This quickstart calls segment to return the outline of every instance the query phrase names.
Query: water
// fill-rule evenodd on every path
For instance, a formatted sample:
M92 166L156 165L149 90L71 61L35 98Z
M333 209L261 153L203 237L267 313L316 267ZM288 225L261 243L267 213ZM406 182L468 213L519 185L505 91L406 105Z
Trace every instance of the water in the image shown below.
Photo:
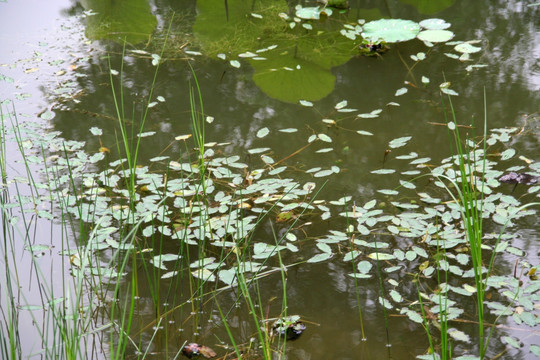
M457 40L480 40L481 52L473 55L470 64L487 64L486 68L467 72L464 64L443 54L452 50L450 46L437 46L426 59L414 66L409 56L429 50L419 41L391 44L388 52L379 57L354 57L344 64L329 71L337 79L332 91L311 108L271 98L252 81L255 70L245 61L238 70L220 59L196 56L190 61L200 85L206 114L215 117L214 123L206 125L206 140L231 143L220 150L228 156L238 154L251 170L265 166L258 155L250 155L246 149L269 146L272 150L268 155L294 169L286 175L302 183L315 180L306 170L319 166L326 168L337 165L341 172L330 179L319 196L325 200L350 195L359 206L374 198L385 201L375 190L396 187L396 176L371 174L381 167L409 170L396 156L415 151L435 165L450 152L438 85L447 80L459 95L453 99L458 122L482 124L484 116L484 91L489 128L511 126L524 127L523 135L512 145L527 159L538 161L538 120L533 117L540 103L540 33L538 29L538 7L528 7L526 2L455 1L447 8L432 15L421 14L412 6L396 1L363 3L364 8L376 8L383 15L418 21L430 17L442 18L449 22ZM109 78L109 53L112 68L120 71L122 45L95 39L100 34L95 15L84 17L82 12L93 8L103 14L108 4L96 2L27 2L0 3L2 53L0 63L17 65L0 68L0 73L15 79L14 84L3 84L1 99L12 99L16 93L30 93L30 99L14 100L17 113L32 115L20 121L35 121L35 115L50 107L56 115L47 125L67 139L87 141L86 150L92 152L105 145L116 156L118 128ZM286 274L288 313L301 315L309 323L305 335L288 345L287 359L370 359L379 358L410 359L426 350L429 346L424 329L390 309L387 333L384 314L377 302L379 287L377 277L360 281L360 298L367 340L363 342L358 318L358 303L350 263L337 260L349 249L342 247L332 260L319 264L303 264L291 267ZM181 158L183 149L173 136L191 133L189 85L195 82L185 54L181 51L160 67L153 96L166 99L151 110L144 130L157 132L142 142L141 164L158 155L170 155L172 159ZM196 330L188 310L174 311L169 336L158 335L151 350L152 358L165 358L165 349L175 353L184 341L200 341L222 354L215 337L229 342L214 305L204 306L202 329ZM190 34L195 18L195 2L154 1L149 5L142 1L132 5L136 12L122 14L116 8L117 19L139 19L140 24L156 24L161 29L168 27L171 10L176 11L172 40L176 45L195 40ZM145 96L149 93L155 69L148 58L128 52L124 59L126 117L137 125ZM526 251L525 259L534 266L538 255L538 224L531 218L519 221L514 245ZM281 300L283 286L279 273L261 279L260 288L263 308L269 307L270 317L279 315ZM143 329L143 341L149 341L155 313L143 273L138 273L143 305L134 323L134 329ZM231 316L230 325L238 342L247 342L255 333L255 327L244 302ZM309 230L299 253L284 253L284 264L311 257L314 251L308 242L334 228L332 222L317 221ZM505 334L520 338L526 345L538 342L534 335L528 337L509 319L490 346L489 355L494 356L505 349L498 338ZM151 38L144 34L148 26L130 27L131 42L143 41L134 48L158 52L162 37ZM471 298L464 306L467 312L452 326L473 335L474 305ZM515 257L504 255L498 258L497 274L513 273ZM414 137L406 148L395 149L385 156L389 141L402 136ZM389 278L401 284L412 280L401 271L385 277L386 292L392 289ZM219 301L224 310L234 307L235 292L224 291ZM316 142L304 149L309 136L321 133L331 136L332 143ZM508 348L501 358L533 358L529 352ZM404 249L415 241L390 237L391 246ZM367 113L379 108L384 110L379 117L370 119L355 118L357 113ZM337 113L334 106L343 100L358 112ZM255 236L259 239L272 238L269 221ZM270 128L271 134L260 140L256 134L263 127ZM405 305L418 300L413 288L406 296ZM456 353L475 346L456 341ZM93 126L104 130L99 140L89 132ZM321 119L336 119L338 126L328 126ZM396 90L403 87L409 89L405 95L395 97ZM296 133L279 133L277 129L298 128ZM288 224L273 224L275 231L284 231ZM8 144L8 154L17 154L16 145ZM431 80L425 88L420 80L423 75ZM358 135L357 130L370 131L374 136ZM316 150L329 147L334 151L319 154ZM518 195L525 196L526 189L517 188ZM163 299L170 295L166 289L161 289ZM165 249L174 251L176 244L168 244ZM12 161L11 165L23 173L23 169ZM388 102L398 102L401 106L388 106ZM32 346L24 341L25 352ZM189 50L200 50L190 43ZM83 35L95 40L88 43Z

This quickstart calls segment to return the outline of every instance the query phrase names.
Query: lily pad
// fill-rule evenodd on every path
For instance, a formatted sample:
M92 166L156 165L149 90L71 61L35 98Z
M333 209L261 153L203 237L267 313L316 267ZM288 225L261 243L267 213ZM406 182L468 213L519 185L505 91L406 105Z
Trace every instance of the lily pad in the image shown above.
M454 33L448 30L424 30L417 35L418 39L429 42L434 43L440 42L444 42L448 41L454 37Z
M298 9L296 12L296 16L299 18L306 20L319 20L321 15L324 15L329 16L332 14L332 10L329 8L324 8L320 9L319 7L305 7Z
M427 19L420 22L419 25L428 30L443 30L448 28L452 25L451 24L446 22L445 20L436 18L430 18L432 19Z
M414 21L398 19L380 19L382 20L373 21L365 24L362 36L368 40L377 42L382 41L389 43L407 41L415 38L420 31L420 25Z
M479 47L474 46L469 43L465 42L467 43L462 43L455 46L454 49L459 52L464 53L469 53L467 54L474 53L481 51L482 49Z

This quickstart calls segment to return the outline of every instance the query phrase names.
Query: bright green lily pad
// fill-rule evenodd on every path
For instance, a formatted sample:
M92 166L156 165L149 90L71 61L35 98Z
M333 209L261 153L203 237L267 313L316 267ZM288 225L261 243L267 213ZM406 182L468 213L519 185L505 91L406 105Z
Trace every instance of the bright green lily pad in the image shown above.
M367 39L374 42L383 41L389 43L407 41L415 38L420 31L420 25L414 21L398 19L380 19L382 20L373 21L365 24L362 36Z
M417 37L421 40L433 43L444 42L448 41L454 37L454 33L448 30L425 30L421 32L420 32Z

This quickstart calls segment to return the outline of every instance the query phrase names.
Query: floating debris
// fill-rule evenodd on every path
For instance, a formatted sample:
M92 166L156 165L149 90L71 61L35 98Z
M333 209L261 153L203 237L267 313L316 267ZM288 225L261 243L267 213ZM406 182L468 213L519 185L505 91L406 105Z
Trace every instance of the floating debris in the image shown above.
M189 343L189 344L185 346L182 350L182 354L189 358L192 358L201 355L205 357L206 358L212 358L217 356L217 354L210 348L206 346L197 344L198 343Z
M300 316L296 315L292 315L287 317L276 320L273 325L273 333L278 335L281 337L286 337L287 340L294 340L298 338L303 333L307 326L300 321Z
M499 179L500 182L510 184L516 184L533 185L538 183L539 177L525 173L523 173L509 172L509 173L502 175Z

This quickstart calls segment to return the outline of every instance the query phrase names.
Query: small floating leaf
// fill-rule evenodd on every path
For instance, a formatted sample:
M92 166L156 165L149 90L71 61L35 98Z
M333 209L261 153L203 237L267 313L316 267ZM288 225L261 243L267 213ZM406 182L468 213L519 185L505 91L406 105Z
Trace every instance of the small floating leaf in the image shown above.
M408 89L404 87L403 87L399 89L398 89L395 94L395 96L400 96L408 92Z
M102 131L101 129L96 127L92 127L91 129L90 127L90 132L94 135L98 136L102 135Z
M347 100L344 100L335 105L335 109L338 110L343 108L346 107L348 103Z
M371 173L376 174L390 174L395 172L395 170L393 169L381 169L377 170L371 171Z
M454 329L451 330L447 333L451 336L456 340L466 342L470 342L470 338L468 335L461 331Z
M389 144L389 147L394 148L398 148L403 146L407 144L407 142L413 137L409 136L404 136L406 137L402 137L391 140Z
M516 150L510 148L506 150L501 154L501 159L503 160L507 160L511 158L516 154Z
M295 128L287 128L283 129L277 130L284 133L293 133L299 131Z
M448 95L454 96L458 96L459 94L455 91L451 89L447 88L441 88L441 92L442 92Z
M321 262L326 260L330 258L333 255L330 253L320 253L322 254L318 254L307 260L308 263L312 263Z
M239 61L235 60L231 60L230 63L230 65L236 68L240 68L241 65Z
M257 132L256 136L259 138L262 138L268 135L270 131L269 130L267 127L265 127L261 129Z
M361 135L372 136L373 136L373 133L366 131L362 130L358 130L357 133Z
M319 134L317 135L320 140L324 141L329 143L333 141L332 140L328 135L324 134Z
M476 47L467 42L466 43L462 43L455 46L454 49L459 52L463 53L467 53L469 54L478 52L482 50L480 47Z
M362 260L364 261L360 261L357 266L358 271L364 274L370 273L369 272L373 266L370 261Z
M376 260L390 260L395 258L394 255L386 253L375 252L368 255L369 258Z
M313 103L309 101L305 100L299 100L299 102L302 106L311 107L313 106Z

